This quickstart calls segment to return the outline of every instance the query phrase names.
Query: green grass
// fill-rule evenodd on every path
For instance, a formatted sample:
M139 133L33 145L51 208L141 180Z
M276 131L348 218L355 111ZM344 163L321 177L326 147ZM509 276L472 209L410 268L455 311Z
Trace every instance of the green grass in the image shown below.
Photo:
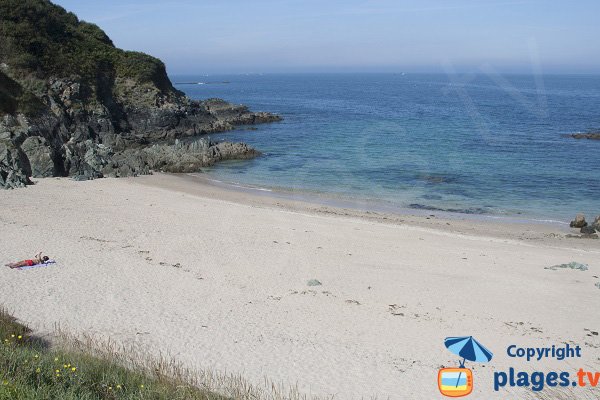
M143 370L128 369L118 362L119 358L109 352L101 353L90 348L83 342L74 342L70 345L50 348L48 344L32 335L29 329L18 322L5 311L0 309L0 337L2 341L0 345L0 400L35 399L59 399L63 400L108 399L189 399L223 400L227 398L214 393L192 386L175 376L167 375L164 369L157 368L153 373Z
M40 400L44 399L71 400L105 399L116 400L142 399L189 400L319 400L320 398L303 394L296 387L275 383L267 379L260 385L251 385L239 375L220 373L209 370L195 370L186 368L174 360L164 357L152 358L142 349L117 345L113 342L85 335L75 336L60 329L52 334L52 345L34 334L29 328L18 321L0 306L0 400ZM332 396L320 400L332 400Z

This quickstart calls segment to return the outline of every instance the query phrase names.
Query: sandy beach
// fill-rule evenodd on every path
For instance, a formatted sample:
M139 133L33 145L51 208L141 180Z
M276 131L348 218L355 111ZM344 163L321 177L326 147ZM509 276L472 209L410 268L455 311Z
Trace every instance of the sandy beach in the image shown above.
M554 371L600 370L600 317L597 311L600 300L600 240L567 239L568 225L497 221L435 215L391 215L336 208L216 186L199 177L156 174L145 177L78 182L65 178L41 179L27 189L0 191L0 263L29 258L41 250L57 261L56 265L24 271L0 268L0 304L42 334L52 332L57 324L71 332L92 334L144 349L151 355L168 354L190 367L239 373L251 383L262 384L264 378L298 388L306 394L339 399L438 399L437 374L440 367L458 366L458 359L443 346L445 336L474 336L495 353L491 364L466 364L475 371L474 398L524 398L525 389L517 387L491 393L494 370ZM582 346L582 358L533 362L507 357L507 346L558 346L566 343ZM574 261L590 265L587 271L564 269L553 270L545 268ZM312 278L322 283L319 287L306 285ZM578 396L592 396L588 391L577 389Z

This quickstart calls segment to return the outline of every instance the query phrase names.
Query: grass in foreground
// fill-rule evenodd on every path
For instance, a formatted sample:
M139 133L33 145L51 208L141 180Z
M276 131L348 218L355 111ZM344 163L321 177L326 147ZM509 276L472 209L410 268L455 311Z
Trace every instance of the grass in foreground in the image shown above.
M94 399L121 400L146 399L155 400L332 400L332 397L319 398L300 393L297 387L278 384L266 379L262 385L251 385L239 375L203 370L188 369L172 359L164 357L155 358L148 355L144 348L118 346L113 342L84 335L76 337L59 329L52 337L52 346L32 333L28 327L20 323L0 306L0 400L44 400L48 399L67 400L90 400Z
M80 340L59 331L54 341L58 343L50 347L47 342L34 336L29 328L16 320L0 306L0 400L90 400L94 399L121 400L145 399L158 400L227 400L319 400L298 392L297 388L286 388L266 380L262 387L250 385L239 376L218 374L208 371L189 370L172 361L150 358L142 352L86 337ZM548 387L544 392L523 392L523 399L540 400L597 399L597 392L578 390L576 394L568 388L564 391Z
M188 399L223 400L227 398L211 392L194 387L173 377L166 377L157 370L154 375L126 368L107 357L85 352L81 346L77 348L50 348L47 343L31 335L31 331L25 326L19 323L5 311L0 309L0 396L0 400L31 399L149 399Z

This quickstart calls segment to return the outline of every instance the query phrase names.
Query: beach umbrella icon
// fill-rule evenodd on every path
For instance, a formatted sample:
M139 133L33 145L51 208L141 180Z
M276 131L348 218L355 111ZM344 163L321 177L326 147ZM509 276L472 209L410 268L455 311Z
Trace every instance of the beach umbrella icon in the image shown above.
M453 353L463 358L461 365L462 369L466 360L483 363L488 362L492 359L493 353L477 341L471 336L465 337L449 337L444 340L445 346Z
M488 362L492 359L493 355L491 351L490 351L482 345L471 336L465 337L447 337L444 341L445 346L453 353L463 358L460 365L460 368L464 368L464 364L466 360L483 363ZM461 376L460 372L457 381L457 387Z

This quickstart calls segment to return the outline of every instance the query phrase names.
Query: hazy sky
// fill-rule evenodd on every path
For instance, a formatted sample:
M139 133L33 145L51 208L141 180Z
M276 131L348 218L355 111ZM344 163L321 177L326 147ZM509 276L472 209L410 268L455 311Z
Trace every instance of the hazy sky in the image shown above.
M146 52L163 59L171 74L194 73L296 72L345 71L443 71L453 67L456 71L477 70L486 65L503 72L528 72L538 64L544 72L600 73L600 0L300 0L179 0L169 1L147 0L54 0L86 21L96 23L108 33L118 47Z

